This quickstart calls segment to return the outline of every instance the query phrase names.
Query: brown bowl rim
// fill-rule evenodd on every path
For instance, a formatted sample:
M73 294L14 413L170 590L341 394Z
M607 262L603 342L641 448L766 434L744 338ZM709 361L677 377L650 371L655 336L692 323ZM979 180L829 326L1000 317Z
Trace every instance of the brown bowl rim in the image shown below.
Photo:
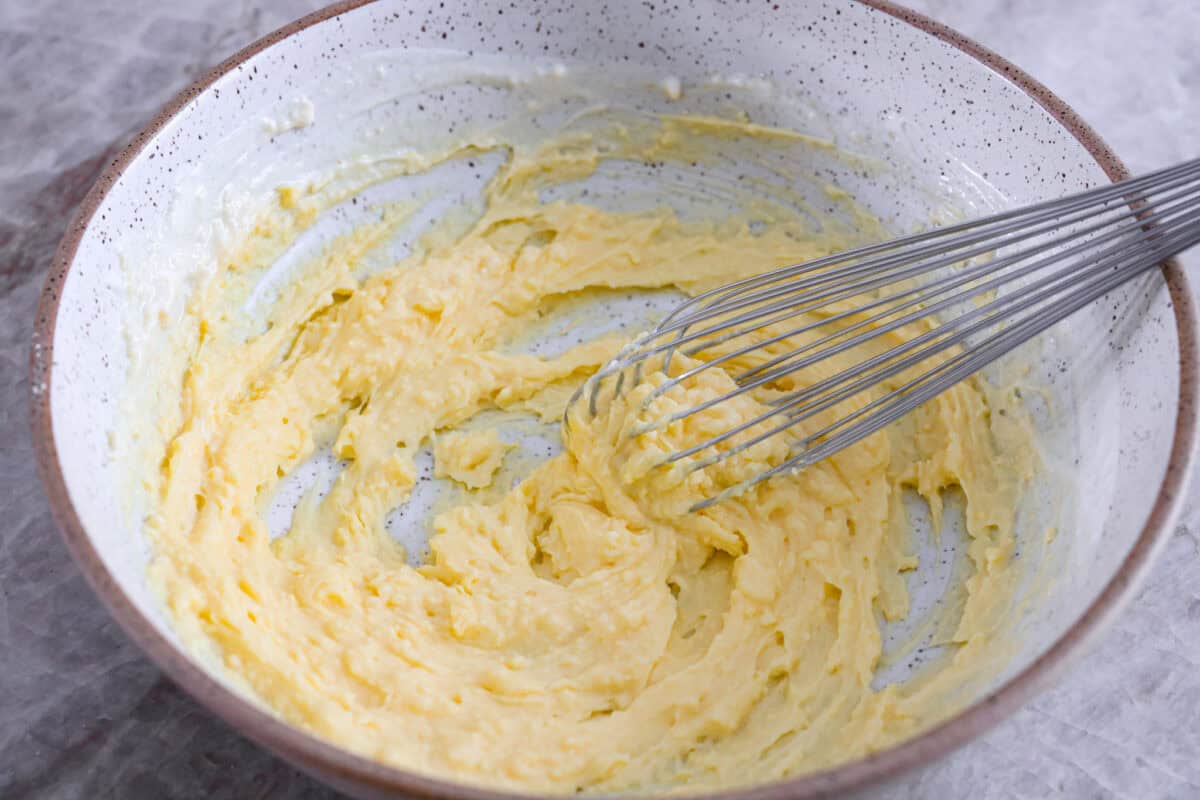
M56 522L85 577L125 631L175 683L238 730L295 765L345 789L375 794L398 793L425 798L468 798L472 800L510 800L553 796L505 792L443 780L391 767L351 753L289 725L254 702L233 692L176 649L137 609L106 570L69 497L54 440L50 412L54 333L61 292L83 235L107 193L145 146L184 106L222 76L271 45L306 28L375 0L344 0L300 18L237 52L178 94L107 166L82 202L54 256L37 309L31 352L31 420L37 467ZM1106 587L1073 625L1045 653L986 697L907 741L857 760L783 781L695 796L724 800L777 800L820 796L860 787L890 777L952 751L1008 716L1067 667L1108 624L1131 597L1172 530L1189 474L1196 430L1197 360L1196 317L1188 281L1174 258L1161 267L1174 309L1179 342L1180 380L1176 426L1167 468L1152 511L1133 546ZM967 53L1027 92L1078 140L1113 181L1129 176L1128 170L1096 132L1056 95L1011 62L939 22L886 0L856 0L911 25Z

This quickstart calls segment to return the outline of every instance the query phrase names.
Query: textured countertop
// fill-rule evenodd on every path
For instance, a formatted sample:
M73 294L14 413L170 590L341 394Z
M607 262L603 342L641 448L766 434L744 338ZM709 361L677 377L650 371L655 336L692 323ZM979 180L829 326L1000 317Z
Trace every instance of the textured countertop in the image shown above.
M329 798L337 796L242 738L166 681L108 617L79 575L55 530L36 479L27 424L27 368L29 332L45 269L70 215L115 147L179 89L236 49L319 5L312 0L160 2L156 0L0 0L0 421L0 797ZM1150 580L1103 641L1062 681L987 735L889 791L888 797L1191 798L1200 794L1200 491L1193 487L1188 509ZM1026 68L1081 112L1136 172L1200 153L1200 2L1163 0L922 0L908 3L974 37ZM1200 254L1185 262L1200 267Z

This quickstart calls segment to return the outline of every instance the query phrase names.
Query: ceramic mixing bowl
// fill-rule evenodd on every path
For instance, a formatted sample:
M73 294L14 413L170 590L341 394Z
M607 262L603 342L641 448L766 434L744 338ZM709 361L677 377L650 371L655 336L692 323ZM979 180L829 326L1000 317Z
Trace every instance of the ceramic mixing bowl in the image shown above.
M858 155L872 168L841 167L825 174L897 233L941 219L1045 199L1124 176L1122 164L1068 107L1019 69L943 26L884 2L726 3L702 0L669 3L381 0L338 4L294 23L233 56L176 98L113 162L87 197L56 256L42 300L33 347L33 422L39 465L56 517L86 576L126 630L175 681L231 724L305 770L356 795L501 798L504 794L401 771L354 755L284 723L181 648L145 578L148 549L119 489L127 479L109 448L147 342L167 333L199 267L247 209L282 183L320 174L336 163L361 163L364 141L402 151L413 137L452 136L492 115L516 114L503 81L471 87L445 83L391 97L398 78L456 58L539 60L551 71L640 72L662 78L656 103L721 101L713 92L689 94L689 86L733 85L754 119L796 128ZM1172 528L1192 449L1196 393L1195 318L1184 276L1173 263L1079 314L1032 350L1032 373L1056 400L1038 422L1046 464L1075 488L1057 494L1058 534L1040 553L1054 573L1019 621L1018 645L1008 666L958 713L890 750L781 783L731 790L723 798L804 797L865 786L940 756L1012 712L1069 664L1130 596Z

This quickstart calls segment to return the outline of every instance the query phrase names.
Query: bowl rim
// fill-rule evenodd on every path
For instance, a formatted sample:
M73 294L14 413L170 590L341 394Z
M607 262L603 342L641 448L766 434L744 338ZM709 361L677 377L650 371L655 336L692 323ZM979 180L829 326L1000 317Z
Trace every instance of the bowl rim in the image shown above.
M468 800L507 800L558 796L496 790L410 772L350 752L288 724L252 700L236 694L177 649L135 606L105 567L70 498L56 448L50 416L54 335L63 287L89 223L111 189L152 138L191 101L219 79L262 50L313 25L376 1L342 0L296 20L241 49L177 94L109 163L81 203L53 257L36 312L30 359L30 414L37 468L55 521L83 575L123 629L174 682L235 729L301 769L353 792L397 793L424 798L464 798ZM1007 718L1079 657L1130 600L1172 532L1190 474L1196 434L1198 379L1197 318L1188 280L1178 261L1171 258L1160 266L1174 311L1179 347L1178 413L1166 470L1150 514L1133 545L1106 586L1070 628L1039 657L986 696L961 711L897 745L853 761L780 781L692 796L723 800L779 800L820 796L866 786L943 756ZM1070 106L1013 63L947 26L888 0L855 0L867 7L902 21L966 53L1025 91L1079 141L1111 180L1117 181L1130 173L1105 142Z

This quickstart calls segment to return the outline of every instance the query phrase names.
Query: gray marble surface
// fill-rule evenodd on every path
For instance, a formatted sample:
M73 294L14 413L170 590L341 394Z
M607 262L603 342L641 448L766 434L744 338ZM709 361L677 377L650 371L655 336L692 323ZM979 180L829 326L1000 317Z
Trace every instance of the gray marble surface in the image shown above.
M114 148L178 89L240 46L316 6L315 0L186 0L174 4L151 0L0 0L0 796L7 798L328 798L336 795L244 740L165 680L109 619L81 578L56 534L34 473L27 421L27 350L33 310L50 255L71 213ZM887 792L890 797L955 797L1184 798L1200 796L1200 493L1192 490L1189 508L1151 579L1103 642L1060 683L993 731ZM1043 80L1091 121L1135 171L1200 153L1200 3L1190 0L977 0L921 0L912 4L998 50Z

